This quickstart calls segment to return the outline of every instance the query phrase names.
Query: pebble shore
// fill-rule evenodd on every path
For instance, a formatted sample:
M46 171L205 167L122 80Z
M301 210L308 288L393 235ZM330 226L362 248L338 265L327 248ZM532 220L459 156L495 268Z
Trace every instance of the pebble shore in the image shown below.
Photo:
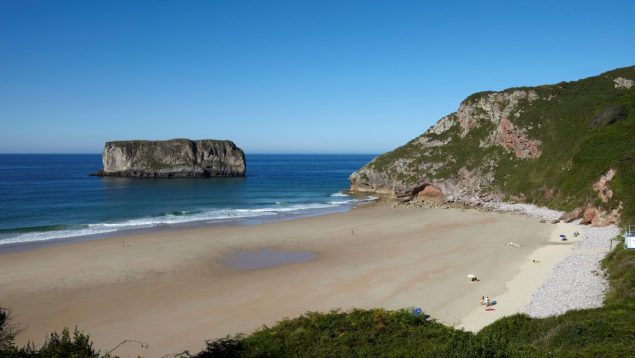
M602 307L608 284L604 270L600 267L600 262L610 250L611 242L620 232L618 227L614 225L603 227L593 227L579 224L579 220L571 224L575 224L582 239L575 244L571 254L558 263L544 283L533 293L531 302L522 310L531 317L541 318L558 315L570 310ZM484 207L496 211L511 212L525 215L552 222L562 216L563 212L528 204L515 204L491 202L482 204Z
M530 316L539 318L557 315L561 314L569 310L595 308L602 306L604 298L608 285L604 270L600 267L600 262L609 251L612 239L619 235L620 231L615 225L604 227L592 227L577 224L582 240L575 245L571 254L556 265L551 274L539 289L534 292L530 304L525 307L524 312ZM613 246L618 244L614 241Z
M558 263L544 283L533 294L530 302L522 311L532 317L540 318L558 315L570 310L602 307L608 284L605 272L600 266L600 262L617 242L610 241L620 234L619 228L615 224L604 227L593 227L579 224L579 220L572 223L580 234L581 240L575 243L571 254ZM557 222L563 212L536 206L531 204L517 203L471 201L466 204L440 204L436 205L409 203L405 206L446 207L455 207L472 208L483 211L507 212L530 216L549 222Z

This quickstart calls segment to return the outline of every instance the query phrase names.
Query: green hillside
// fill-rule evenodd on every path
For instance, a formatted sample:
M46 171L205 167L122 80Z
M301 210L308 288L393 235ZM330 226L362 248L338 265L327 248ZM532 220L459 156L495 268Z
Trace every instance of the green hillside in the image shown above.
M471 95L462 102L458 111L445 117L434 127L405 145L378 157L351 176L352 187L357 190L395 193L411 191L423 181L443 186L453 179L471 194L500 194L502 198L523 197L529 202L568 211L588 203L608 211L618 208L623 202L622 218L627 222L635 222L635 86L627 80L635 80L635 66L618 69L578 81L533 87L512 88L499 92L483 92ZM609 184L614 195L605 202L600 201L592 185L610 169L615 169L615 176ZM479 183L461 183L461 172L470 174ZM505 120L512 125L506 128L501 124ZM532 158L532 149L539 153Z

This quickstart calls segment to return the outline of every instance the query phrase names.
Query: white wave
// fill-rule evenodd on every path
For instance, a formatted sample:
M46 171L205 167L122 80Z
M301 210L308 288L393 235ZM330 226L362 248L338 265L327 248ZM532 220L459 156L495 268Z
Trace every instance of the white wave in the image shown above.
M54 231L25 233L12 237L4 238L0 239L0 245L7 244L22 243L31 242L46 241L48 240L93 235L101 234L118 231L114 228L112 229L103 229L99 230L89 229L74 229Z
M8 237L0 238L0 245L5 244L32 242L66 238L110 233L123 230L150 228L163 225L179 224L191 222L207 222L222 221L230 219L236 219L277 215L278 213L299 212L307 210L327 209L349 203L347 201L322 203L297 204L284 207L273 207L253 209L221 209L198 212L186 211L160 216L148 217L126 220L118 222L89 224L77 229L70 229L42 232L36 232L22 233L12 237ZM194 213L190 215L183 215L188 213Z
M350 196L341 192L339 192L331 194L331 197L346 197Z
M342 201L329 201L329 204L337 205L341 205L350 203L354 201L355 200L346 200Z
M212 222L254 217L258 217L276 215L280 213L289 213L332 208L359 202L365 202L375 200L375 196L361 199L335 200L324 203L295 204L286 206L282 203L275 203L275 207L271 207L252 209L220 209L204 211L181 211L165 215L126 220L118 222L88 224L76 229L69 229L53 231L21 233L15 236L0 238L0 245L4 244L33 242L65 238L104 234L124 230L150 228L163 225L179 224L191 222ZM335 193L332 197L350 198L347 194Z

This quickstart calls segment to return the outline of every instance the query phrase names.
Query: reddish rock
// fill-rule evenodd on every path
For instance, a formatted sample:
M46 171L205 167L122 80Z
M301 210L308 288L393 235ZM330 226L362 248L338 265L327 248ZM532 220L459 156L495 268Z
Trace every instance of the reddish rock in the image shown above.
M598 210L590 205L586 207L582 216L582 220L581 223L584 224L591 224L596 215L597 215L598 211Z
M573 221L581 218L585 210L581 207L577 207L579 208L576 208L570 212L563 214L560 218L560 220L565 221L563 222L569 223Z
M538 147L542 142L539 140L527 138L525 132L521 129L515 128L513 124L506 118L502 118L498 127L498 143L505 149L513 152L516 157L524 159L528 158L535 159L541 155L541 151Z
M604 211L598 211L594 218L592 219L591 224L592 226L601 227L607 226L615 222L614 218L608 213Z
M605 174L601 176L599 180L593 184L593 190L597 192L599 198L602 202L606 203L613 197L613 193L611 189L610 189L608 185L615 175L615 171L613 169L609 169Z
M594 226L603 227L612 224L618 224L623 207L623 203L621 201L619 205L616 209L611 210L610 212L602 211L593 219L591 224Z
M418 199L427 200L443 200L444 194L443 196L443 192L439 189L431 185L427 185L421 191L417 193L417 197Z
M608 212L604 210L594 207L590 204L586 207L582 216L581 224L590 224L597 227L603 227L612 224L617 224L620 218L620 214L623 207L622 203L620 203L619 207Z

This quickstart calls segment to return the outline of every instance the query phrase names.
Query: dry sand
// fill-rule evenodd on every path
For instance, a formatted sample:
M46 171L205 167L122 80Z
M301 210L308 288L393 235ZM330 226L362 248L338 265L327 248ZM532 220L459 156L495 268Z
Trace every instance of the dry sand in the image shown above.
M506 283L506 290L503 294L491 298L496 300L497 304L489 307L481 306L475 307L471 313L461 321L458 327L470 331L476 332L485 326L502 317L523 312L525 307L530 303L533 292L540 287L551 273L554 266L571 253L576 242L583 238L574 238L575 224L559 223L553 226L553 230L546 245L532 252L529 260L525 260L520 266L520 270L516 276ZM561 241L559 234L566 234L567 241Z
M210 227L161 231L39 248L30 251L0 254L0 305L12 308L15 322L21 323L24 331L18 338L18 344L30 340L40 343L48 332L76 326L88 332L102 352L128 338L148 343L149 350L127 343L115 352L122 356L158 356L187 349L195 352L203 348L205 340L239 332L247 332L308 311L381 307L389 308L422 307L426 313L445 323L476 329L503 315L521 310L553 266L571 247L550 240L556 226L518 215L446 209L394 208L387 205L372 205L337 214L251 226L233 227ZM497 311L485 312L478 303L482 294L498 299ZM465 276L470 273L476 274L482 282L472 284ZM260 261L247 269L244 260ZM505 246L511 240L522 247Z

